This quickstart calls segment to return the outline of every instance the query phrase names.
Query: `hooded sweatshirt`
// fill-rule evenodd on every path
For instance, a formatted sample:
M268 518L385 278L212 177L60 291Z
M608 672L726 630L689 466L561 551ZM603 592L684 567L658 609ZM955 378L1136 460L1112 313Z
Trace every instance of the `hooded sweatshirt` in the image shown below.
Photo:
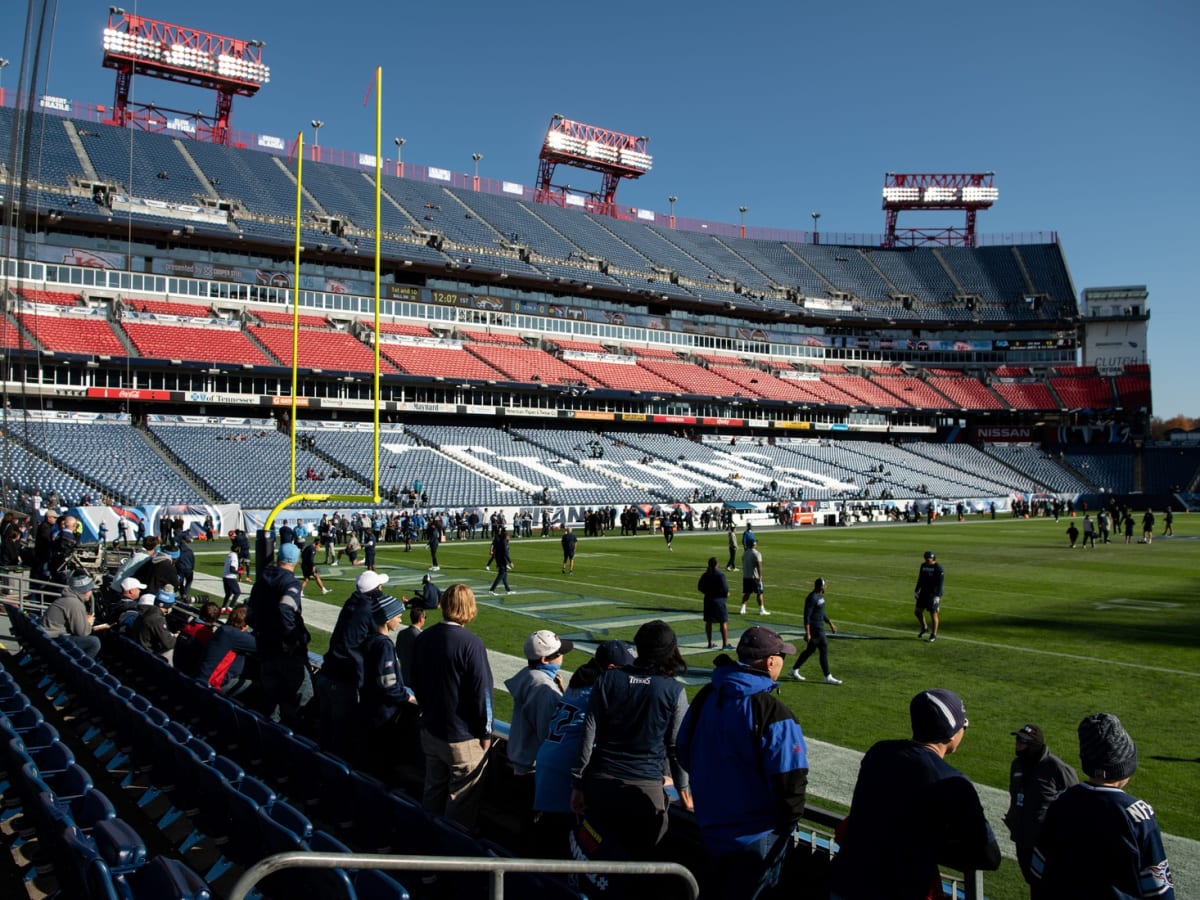
M529 774L534 771L539 748L546 737L556 708L563 695L563 687L560 679L541 665L526 667L507 680L505 684L513 699L513 713L508 742L508 758L516 774Z

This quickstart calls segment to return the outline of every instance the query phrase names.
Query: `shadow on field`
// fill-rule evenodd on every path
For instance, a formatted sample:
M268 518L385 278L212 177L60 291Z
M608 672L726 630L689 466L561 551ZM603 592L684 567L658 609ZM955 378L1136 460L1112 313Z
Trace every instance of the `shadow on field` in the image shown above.
M1172 757L1157 755L1153 755L1148 758L1158 761L1171 762L1196 763L1200 763L1200 757L1192 758L1186 758Z
M1200 648L1200 609L1172 609L1169 617L1157 610L1146 610L1138 613L1125 609L1111 619L1097 617L1112 614L1107 611L1081 606L1077 614L1069 617L1042 614L1035 617L1000 617L971 623L971 628L979 637L989 630L1009 632L1028 632L1032 643L1064 651L1072 643L1084 644L1094 642L1113 647L1119 658L1126 659L1139 645L1150 644L1196 650ZM1063 640L1060 645L1056 635L1061 635ZM1081 645L1075 652L1087 649Z

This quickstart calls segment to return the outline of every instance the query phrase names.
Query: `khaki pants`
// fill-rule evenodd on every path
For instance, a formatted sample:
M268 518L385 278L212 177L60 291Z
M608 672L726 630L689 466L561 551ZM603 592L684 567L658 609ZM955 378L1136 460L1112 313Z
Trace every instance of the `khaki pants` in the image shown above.
M445 816L472 830L475 826L483 791L483 776L486 770L487 756L477 739L451 743L436 737L423 730L420 736L426 764L423 804L430 812Z

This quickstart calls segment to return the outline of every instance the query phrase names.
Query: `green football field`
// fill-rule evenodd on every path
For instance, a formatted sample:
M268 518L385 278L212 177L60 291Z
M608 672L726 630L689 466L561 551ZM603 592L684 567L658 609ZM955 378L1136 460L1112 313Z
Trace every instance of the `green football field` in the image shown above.
M946 686L963 696L971 723L966 740L951 761L977 783L1005 790L1013 744L1010 732L1028 721L1042 725L1052 750L1077 767L1076 725L1084 715L1103 710L1118 715L1138 744L1140 765L1129 790L1152 804L1166 833L1200 839L1200 752L1195 691L1200 684L1200 522L1180 514L1173 538L1156 537L1151 545L1117 543L1069 550L1065 521L972 518L920 524L756 530L763 555L768 619L737 614L741 572L730 572L732 641L746 625L761 621L801 644L803 599L816 575L827 579L827 611L840 630L830 644L831 670L844 684L822 685L816 657L805 664L806 683L782 681L782 698L795 710L809 738L861 751L879 739L908 736L908 701L920 689ZM513 540L512 596L491 597L485 541L447 542L440 551L439 585L463 581L476 588L481 614L472 627L491 649L520 656L523 638L542 626L577 640L631 639L640 623L659 617L673 623L699 686L715 654L706 650L696 582L709 556L728 559L724 532L679 532L670 553L659 536L580 538L574 577L560 574L561 550L556 538ZM939 641L918 640L912 593L924 550L934 550L946 571ZM381 544L377 567L392 574L392 588L412 589L429 564L428 549L416 544L412 553ZM989 897L1025 896L1015 865L1006 861L1004 872L988 877ZM345 596L354 572L330 572L331 599ZM504 720L512 709L507 694L497 690L497 716ZM211 572L217 557L204 554L201 567ZM323 649L328 635L317 634L314 649Z

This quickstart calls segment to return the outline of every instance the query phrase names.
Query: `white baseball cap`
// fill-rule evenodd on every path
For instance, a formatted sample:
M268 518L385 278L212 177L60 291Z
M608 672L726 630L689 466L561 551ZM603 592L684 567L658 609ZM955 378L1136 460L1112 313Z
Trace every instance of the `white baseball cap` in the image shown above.
M526 639L524 646L524 652L526 660L536 660L552 657L569 652L573 649L573 642L561 639L553 632L549 630L537 630Z
M128 591L134 589L145 590L148 586L132 576L124 578L120 583L120 588L122 592Z
M375 590L389 581L389 576L383 573L379 573L372 570L366 570L359 575L356 581L356 588L359 592L368 593Z

